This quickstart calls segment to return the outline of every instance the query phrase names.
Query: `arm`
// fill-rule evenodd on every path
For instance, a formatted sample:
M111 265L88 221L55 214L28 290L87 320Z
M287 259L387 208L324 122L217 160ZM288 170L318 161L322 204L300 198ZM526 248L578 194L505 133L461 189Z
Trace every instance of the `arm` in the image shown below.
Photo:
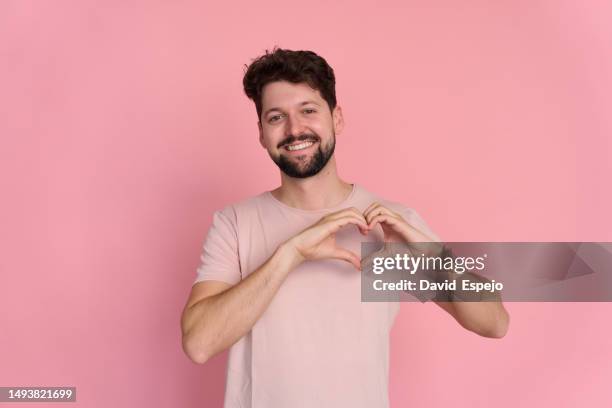
M456 302L433 302L451 315L464 328L484 337L497 338L501 338L505 336L508 330L510 318L501 301L489 302Z
M451 291L442 291L433 300L436 304L451 315L462 327L484 337L495 338L501 338L505 336L508 330L509 322L509 316L501 301L501 294L497 292L476 295L462 290L462 281L490 282L490 280L473 272L438 271L437 280L452 281L456 282L456 289ZM437 255L445 258L454 256L450 250L443 250Z
M200 282L195 286L184 310L181 321L183 338L183 348L187 355L196 363L203 363L213 356L231 346L249 331L265 310L289 272L298 265L298 258L291 253L291 249L286 245L281 245L266 262L236 285L220 284L216 281L208 281Z
M500 298L496 295L493 301L478 301L474 302L464 301L433 301L440 307L447 312L464 328L484 337L499 338L504 337L508 330L510 320L508 312L504 308ZM374 202L363 213L371 229L376 223L382 226L386 241L405 242L403 243L438 242L430 231L419 230L405 220L400 214ZM473 274L465 273L464 276L476 276Z
M306 260L337 258L349 262L359 269L360 261L358 255L335 245L335 233L342 227L349 224L357 225L362 234L366 233L367 226L362 214L351 208L327 215L316 223L280 245L268 260L244 279L233 286L217 281L200 282L195 285L183 312L181 320L183 350L195 362L201 364L232 345L249 331L264 312L289 272Z

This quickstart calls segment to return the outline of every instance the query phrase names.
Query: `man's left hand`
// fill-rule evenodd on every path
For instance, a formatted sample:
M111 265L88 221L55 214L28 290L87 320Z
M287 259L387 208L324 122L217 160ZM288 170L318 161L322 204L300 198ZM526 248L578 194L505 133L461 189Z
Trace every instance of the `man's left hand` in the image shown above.
M384 231L384 242L412 243L417 242L435 242L437 240L408 223L401 215L385 207L377 202L373 202L363 213L368 225L369 230L373 229L379 223Z

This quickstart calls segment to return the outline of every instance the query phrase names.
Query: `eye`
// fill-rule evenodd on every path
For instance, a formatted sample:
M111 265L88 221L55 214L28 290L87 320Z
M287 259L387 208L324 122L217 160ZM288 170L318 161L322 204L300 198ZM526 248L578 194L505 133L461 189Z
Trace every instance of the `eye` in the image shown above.
M307 112L313 112L311 113L317 112L313 109L305 109L304 112L305 112L309 113Z
M270 116L269 122L274 122L276 121L275 118L280 118L281 115L275 115L271 117Z

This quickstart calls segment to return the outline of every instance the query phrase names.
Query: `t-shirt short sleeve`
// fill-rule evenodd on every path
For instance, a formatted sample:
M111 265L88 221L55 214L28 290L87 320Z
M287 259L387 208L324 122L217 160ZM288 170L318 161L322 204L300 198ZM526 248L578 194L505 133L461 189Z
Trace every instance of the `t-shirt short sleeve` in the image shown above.
M239 282L241 277L240 265L238 247L238 238L235 213L232 207L230 206L214 212L212 223L205 238L200 257L200 263L196 271L197 275L194 284L201 281L208 280L216 280L225 282L233 285Z

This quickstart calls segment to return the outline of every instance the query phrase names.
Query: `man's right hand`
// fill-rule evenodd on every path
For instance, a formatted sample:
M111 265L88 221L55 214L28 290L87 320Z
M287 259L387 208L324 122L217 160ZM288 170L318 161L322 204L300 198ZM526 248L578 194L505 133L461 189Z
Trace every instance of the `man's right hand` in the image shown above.
M350 207L327 215L323 217L317 222L290 239L284 244L290 249L297 258L299 263L309 260L313 260L328 259L332 258L346 261L352 264L359 270L361 269L361 261L359 256L352 252L336 245L335 234L339 229L349 224L355 224L363 235L367 235L370 229L366 220L361 212L354 207Z

